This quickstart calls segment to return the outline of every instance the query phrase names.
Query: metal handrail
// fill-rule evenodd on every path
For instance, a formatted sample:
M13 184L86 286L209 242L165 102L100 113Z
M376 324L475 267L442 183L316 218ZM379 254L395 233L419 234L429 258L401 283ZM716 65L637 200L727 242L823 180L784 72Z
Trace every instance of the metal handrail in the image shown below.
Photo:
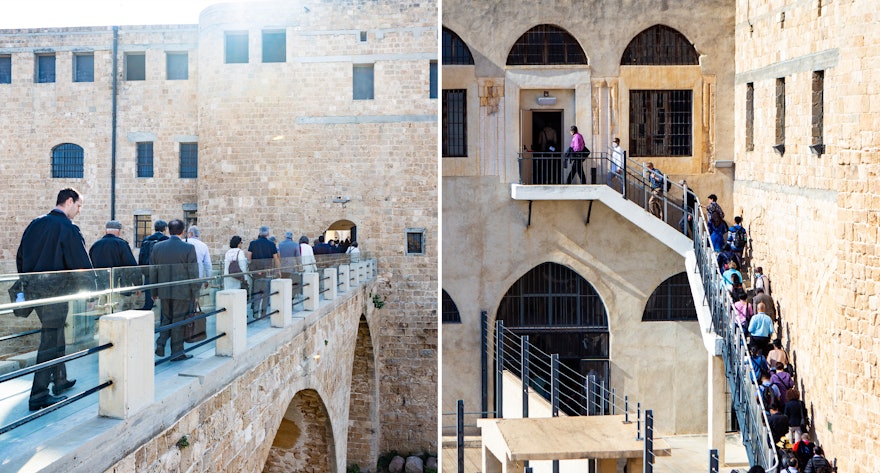
M50 405L14 422L0 428L0 435L5 433L39 418L86 397L94 393L111 386L113 381L109 380L96 386L79 393L72 395L60 402Z
M36 372L37 371L70 361L81 358L100 351L114 347L112 343L108 343L98 346L83 350L67 355L56 358L17 370L11 372L0 376L0 383Z

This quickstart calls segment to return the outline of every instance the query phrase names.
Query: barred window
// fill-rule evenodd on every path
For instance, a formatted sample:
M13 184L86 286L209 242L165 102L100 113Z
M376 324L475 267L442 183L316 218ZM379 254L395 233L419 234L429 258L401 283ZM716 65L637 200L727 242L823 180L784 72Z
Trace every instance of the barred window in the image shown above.
M697 316L688 278L684 271L669 278L659 285L648 300L643 314L642 321L697 321Z
M745 129L746 137L746 151L754 151L754 83L748 83L746 93Z
M142 178L149 178L153 177L153 142L139 142L137 145L137 177Z
M519 38L511 49L507 59L507 65L587 65L586 55L577 40L569 33L560 27L553 25L544 24L533 27Z
M442 157L467 157L467 115L466 111L467 93L466 89L444 89L442 92Z
M140 248L143 240L151 234L152 224L151 215L135 215L134 217L135 247Z
M228 64L243 63L249 63L248 32L225 32L225 61Z
M785 110L786 106L785 99L785 78L778 78L776 81L776 109L775 136L777 145L785 143Z
M406 228L406 255L425 255L425 241L426 229L422 228Z
M814 71L812 77L812 94L811 101L812 121L811 132L813 145L820 145L824 143L823 129L824 125L824 71Z
M364 65L353 65L353 100L372 100L374 97L374 67L371 63Z
M470 51L465 42L454 32L444 27L442 30L442 65L473 65L474 61Z
M695 48L685 36L676 30L664 25L656 25L639 33L628 45L621 58L621 65L699 65L699 56Z
M198 143L180 143L179 149L180 161L180 178L187 179L194 179L198 177Z
M442 289L442 323L461 323L460 314L456 304L446 291Z
M188 52L184 51L185 52L166 52L166 80L188 80Z
M65 143L52 148L52 178L83 178L84 158L83 148L75 144Z
M125 65L126 81L144 81L146 76L145 65L145 53L142 52L138 53L128 53L124 55Z
M0 84L10 84L12 76L11 71L11 55L0 55Z
M51 54L40 54L35 58L37 59L36 64L37 68L36 73L36 83L54 83L55 81L56 58L54 53Z
M264 63L281 63L286 62L286 31L262 31L262 59Z
M73 54L74 68L74 82L94 82L94 53Z
M692 90L631 90L630 95L630 129L629 152L630 156L648 157L659 156L690 156L692 152Z
M429 98L433 99L437 99L438 83L438 78L437 61L431 61L429 65Z

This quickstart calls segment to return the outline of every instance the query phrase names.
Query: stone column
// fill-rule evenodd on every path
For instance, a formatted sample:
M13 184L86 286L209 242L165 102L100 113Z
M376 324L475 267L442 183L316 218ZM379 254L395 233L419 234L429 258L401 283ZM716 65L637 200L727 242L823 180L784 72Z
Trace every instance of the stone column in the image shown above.
M226 310L217 314L216 319L216 333L225 333L226 335L216 340L215 356L236 357L245 352L247 345L247 291L243 289L217 291L215 304L217 309L225 308Z
M350 266L350 287L357 287L360 283L360 263L352 263Z
M125 420L154 401L154 372L153 341L154 315L152 311L129 310L124 312L107 315L101 318L99 326L99 345L112 343L113 347L99 352L98 359L99 382L112 380L112 385L99 391L99 415Z
M325 286L325 291L323 294L324 300L332 300L336 298L337 288L337 268L328 268L324 270Z
M274 295L270 296L270 306L273 312L270 318L270 323L272 327L282 328L291 325L292 321L292 281L289 279L273 279L270 283L270 293L279 293Z
M339 284L338 289L340 293L345 293L349 292L350 288L350 277L349 273L350 269L350 265L344 264L339 266Z
M303 273L303 297L304 295L303 308L306 311L313 311L317 309L319 305L319 277L320 277L319 273L313 272Z
M728 385L725 373L725 369L722 357L708 353L708 449L718 449L719 465L724 467L726 428L726 395L724 387Z

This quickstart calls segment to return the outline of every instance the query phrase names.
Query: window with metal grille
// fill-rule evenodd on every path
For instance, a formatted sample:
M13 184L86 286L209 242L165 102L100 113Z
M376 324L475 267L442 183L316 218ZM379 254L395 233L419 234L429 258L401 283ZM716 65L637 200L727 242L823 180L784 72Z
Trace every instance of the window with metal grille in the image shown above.
M286 62L286 31L262 31L262 61L265 63L281 63Z
M629 155L643 157L678 156L690 156L692 152L692 90L631 90L630 95L630 128Z
M406 228L406 255L425 255L425 238L426 230L423 228Z
M180 159L180 178L189 179L194 179L198 177L198 143L180 143L179 149Z
M643 314L642 321L698 321L688 277L684 271L669 278L659 285L649 298Z
M185 52L166 52L166 80L188 80L188 52L184 51Z
M438 83L438 78L437 61L431 61L429 65L429 98L433 99L437 99Z
M134 215L134 230L135 234L134 238L135 242L135 247L140 248L143 240L151 234L152 224L151 215Z
M372 100L374 97L374 67L371 63L364 65L353 65L353 100Z
M699 65L699 55L690 41L682 34L676 30L664 25L656 25L639 33L628 45L621 58L621 65Z
M746 151L754 151L754 83L747 83L746 96L745 126L746 140Z
M198 212L195 204L184 204L184 221L188 230L192 226L198 224Z
M544 24L533 27L519 38L510 50L506 64L511 65L587 65L586 55L578 42L570 33L555 25Z
M467 93L466 89L444 89L442 92L442 157L467 157L467 116L466 111Z
M225 61L227 64L242 63L248 63L249 59L248 38L248 32L225 32Z
M125 61L125 77L127 81L141 81L145 80L145 53L126 53L124 57Z
M785 143L785 78L778 78L776 81L776 107L775 136L777 145Z
M94 82L94 53L79 53L73 55L74 78L74 82Z
M11 55L0 55L0 84L10 84L12 75L11 72Z
M465 42L454 32L444 27L442 30L442 65L474 65L473 58Z
M65 143L52 148L52 178L83 178L84 158L83 148L75 144Z
M456 304L446 291L442 289L442 323L461 323L460 314Z
M36 64L37 68L36 75L36 83L55 83L55 77L56 60L54 52L51 54L40 54L35 58L37 59Z
M153 177L153 142L139 142L137 145L137 177L142 178L149 178Z
M812 75L812 94L811 101L812 121L811 132L813 145L821 145L824 141L823 131L824 123L824 71L814 71Z

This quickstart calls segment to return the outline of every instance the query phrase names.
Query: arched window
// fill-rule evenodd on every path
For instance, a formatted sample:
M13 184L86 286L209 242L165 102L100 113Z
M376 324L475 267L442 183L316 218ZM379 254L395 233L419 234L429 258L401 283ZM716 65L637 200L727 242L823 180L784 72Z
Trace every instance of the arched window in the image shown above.
M83 178L84 159L83 148L75 144L69 143L65 143L52 148L52 169L51 167L52 178Z
M697 316L688 278L684 271L669 278L659 285L648 300L643 315L642 321L697 321Z
M460 313L454 301L445 290L442 290L442 323L461 323Z
M442 65L473 65L474 61L471 52L466 44L457 34L445 27L442 28Z
M527 335L531 346L530 383L541 394L548 396L549 376L547 357L552 354L558 354L560 366L560 396L569 400L560 407L569 414L582 414L598 405L595 392L586 394L581 377L594 376L600 385L608 386L609 374L609 337L607 313L603 302L592 285L570 268L554 263L542 263L531 270L511 286L500 303L496 317L504 326L505 356L515 359L521 348L520 337ZM520 375L515 362L507 366L516 376Z
M545 24L534 27L521 36L510 50L507 60L507 65L587 65L586 55L577 40L569 33L558 26Z
M630 42L623 54L620 65L699 65L699 59L696 49L686 37L676 30L664 25L655 25L641 32Z

